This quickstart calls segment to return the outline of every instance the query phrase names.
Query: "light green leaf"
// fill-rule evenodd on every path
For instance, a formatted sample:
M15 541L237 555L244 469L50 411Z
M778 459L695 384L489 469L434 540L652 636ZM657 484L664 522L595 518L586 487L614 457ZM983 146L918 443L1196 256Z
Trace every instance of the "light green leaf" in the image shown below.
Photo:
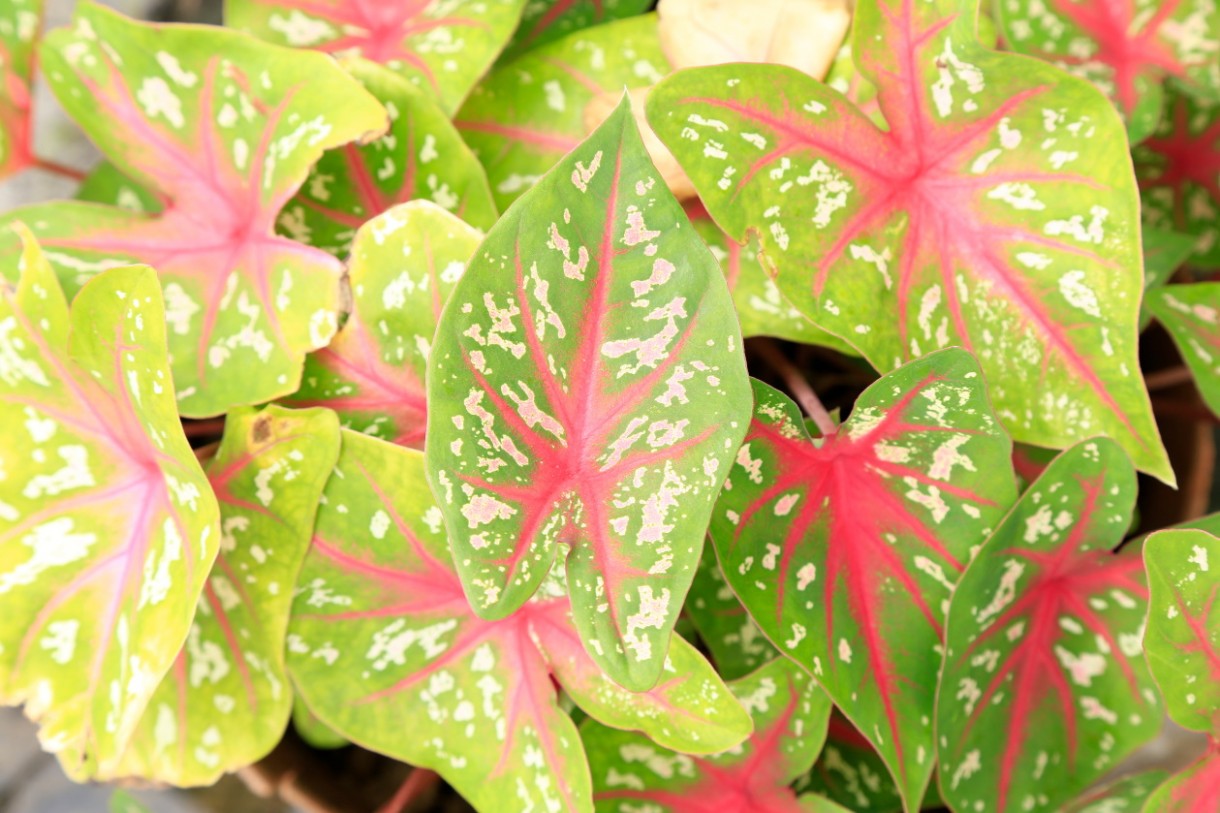
M1204 400L1215 414L1220 415L1220 282L1209 282L1166 286L1149 291L1146 302L1147 310L1168 330L1184 360L1194 376L1197 387Z

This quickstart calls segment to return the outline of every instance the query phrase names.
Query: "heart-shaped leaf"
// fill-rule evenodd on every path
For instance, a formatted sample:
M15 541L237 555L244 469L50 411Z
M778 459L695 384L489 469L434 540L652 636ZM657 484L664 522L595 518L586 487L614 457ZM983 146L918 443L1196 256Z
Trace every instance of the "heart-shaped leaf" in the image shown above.
M395 204L423 198L459 215L470 224L484 229L495 223L497 213L483 168L441 109L424 93L390 70L363 60L347 61L348 71L388 109L391 125L389 133L365 146L350 144L323 155L296 197L285 207L277 222L282 233L340 256L348 254L355 229Z
M292 710L293 697L284 665L284 644L297 576L309 545L318 498L339 453L339 427L335 415L327 410L291 411L272 406L261 412L238 410L227 415L224 440L206 472L221 509L222 545L197 608L187 643L153 697L114 776L134 776L182 787L212 784L224 774L260 760L279 742Z
M502 60L513 59L528 50L536 48L577 31L615 20L642 14L654 5L652 0L537 0L526 4L519 26L510 44L501 56Z
M611 729L592 720L581 725L581 735L588 753L597 813L717 813L721 811L748 811L752 813L794 813L801 809L791 783L809 769L821 747L831 706L824 692L795 663L779 657L729 685L754 720L754 732L745 743L723 753L703 757L686 755L658 747L641 734Z
M1138 199L1120 121L1096 88L1047 64L988 50L976 38L977 1L859 0L852 53L864 76L875 84L888 130L879 128L841 95L807 76L782 66L732 65L682 71L664 80L649 98L649 121L692 179L714 220L735 240L755 232L782 293L818 325L848 341L882 372L935 349L962 344L977 354L1001 420L1017 440L1056 448L1100 433L1115 436L1143 469L1169 482L1174 478L1159 438L1139 369L1135 328L1142 280L1138 239Z
M1220 539L1202 530L1168 530L1152 534L1145 542L1143 550L1150 590L1148 624L1144 639L1147 662L1173 720L1186 728L1220 735L1220 606L1216 603L1220 588Z
M25 705L26 715L40 723L43 748L56 753L67 772L80 779L112 771L157 686L185 641L195 606L220 543L217 503L177 421L168 363L161 291L151 268L115 267L81 288L70 314L53 272L28 232L24 232L21 279L16 291L0 284L0 419L7 428L0 458L5 476L0 481L0 601L4 608L0 630L0 703Z
M404 76L413 84L434 96L446 114L452 114L510 39L520 19L525 0L225 0L226 24L282 45L310 48L340 55L355 55L383 64Z
M1144 807L1145 802L1166 776L1165 771L1153 770L1125 777L1088 793L1062 808L1062 813L1139 813Z
M835 702L883 756L911 809L917 809L932 771L934 751L932 719L944 613L952 587L979 541L993 528L1017 496L1010 461L1011 443L991 411L977 363L968 353L954 347L913 362L882 378L860 396L850 418L830 437L812 440L793 402L761 382L755 382L755 416L712 517L711 534L727 580L771 643L811 671Z
M611 725L640 729L665 747L702 753L721 751L741 741L749 732L750 720L699 653L675 635L668 644L665 682L647 694L631 694L607 679L585 653L573 623L562 580L556 578L518 612L500 621L481 620L470 608L451 560L440 513L425 482L421 453L344 430L341 458L326 490L298 591L288 643L290 671L309 708L326 724L354 742L411 763L436 770L481 812L498 813L506 808L586 812L593 810L588 770L576 726L559 705L555 682L587 713Z
M34 162L30 140L31 132L30 102L36 40L41 26L42 0L9 0L0 14L0 178L17 173Z
M1163 102L1162 84L1168 75L1190 80L1202 93L1220 87L1220 14L1213 0L1160 0L1151 3L1128 0L1008 0L995 5L1007 45L1014 51L1043 58L1097 85L1112 99L1127 122L1132 143L1149 136L1159 119Z
M485 167L498 206L503 210L534 184L591 131L587 109L606 93L619 94L624 87L640 88L658 81L670 69L660 49L655 14L647 14L583 30L538 48L493 70L475 89L457 115L456 126Z
M1220 808L1220 739L1213 738L1204 754L1196 761L1161 785L1149 798L1143 809L1145 813L1211 813Z
M50 32L41 51L42 66L60 101L116 167L168 203L157 217L93 204L60 202L24 208L8 216L30 223L69 290L103 268L136 260L156 267L165 290L171 355L180 408L186 416L206 416L295 391L306 352L325 345L337 327L342 267L332 256L273 234L276 217L323 151L385 127L383 108L326 55L287 51L221 28L138 24L89 2L77 6L74 28Z
M1203 102L1186 94L1170 94L1166 102L1167 111L1154 135L1132 149L1142 195L1144 220L1150 227L1175 230L1196 236L1196 241L1192 263L1207 268L1220 267L1220 185L1220 104Z
M687 598L688 616L710 654L719 674L726 679L735 679L745 676L775 657L777 653L738 600L722 574L713 545L707 544L705 548Z
M1220 282L1212 282L1165 286L1148 292L1146 308L1168 330L1195 379L1200 394L1214 413L1220 416Z
M953 809L968 810L978 803L995 812L1053 810L1098 779L1136 747L1156 734L1162 718L1141 654L1147 592L1139 551L1111 554L1129 527L1136 489L1135 473L1121 449L1106 438L1081 443L1058 456L1029 488L984 545L958 583L951 604L937 710L939 781L946 800Z
M423 448L426 408L424 385L428 353L443 306L483 235L433 203L416 201L393 208L362 226L354 240L348 271L353 295L353 312L328 347L308 357L300 390L288 400L293 404L326 406L338 412L345 426L404 445Z
M488 618L505 617L535 593L558 554L566 560L575 621L593 659L629 690L649 689L660 675L665 647L697 566L711 508L748 422L750 397L736 315L720 269L654 171L625 100L609 119L521 199L489 233L446 305L429 363L427 449L430 478L449 529L459 573L477 612Z

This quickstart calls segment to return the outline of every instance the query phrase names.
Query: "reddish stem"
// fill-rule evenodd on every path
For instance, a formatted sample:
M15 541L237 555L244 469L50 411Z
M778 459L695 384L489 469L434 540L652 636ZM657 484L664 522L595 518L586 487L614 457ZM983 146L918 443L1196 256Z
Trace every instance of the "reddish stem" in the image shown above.
M39 158L34 158L31 163L32 167L78 182L82 182L87 176L86 172L51 160Z
M429 769L415 768L410 773L393 797L376 812L379 813L405 813L413 801L425 794L439 782L439 774Z
M1193 376L1189 369L1183 365L1173 367L1146 374L1145 381L1148 391L1154 391L1171 387L1192 381Z
M808 417L813 420L822 436L834 435L836 428L835 423L812 387L797 368L774 343L766 339L755 340L754 348L758 353L782 378L789 391Z
M184 434L189 438L196 438L222 434L224 429L224 416L196 421L187 419L182 422Z

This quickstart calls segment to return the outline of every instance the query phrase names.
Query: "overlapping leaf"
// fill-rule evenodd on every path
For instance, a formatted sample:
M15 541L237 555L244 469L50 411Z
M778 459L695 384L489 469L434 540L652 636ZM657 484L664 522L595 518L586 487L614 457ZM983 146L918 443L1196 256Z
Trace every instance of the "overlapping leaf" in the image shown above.
M625 100L606 122L514 206L489 233L446 305L429 363L427 445L430 481L440 499L460 575L476 611L487 618L505 617L535 593L557 556L566 559L575 620L592 657L618 682L634 691L650 688L661 674L664 649L696 568L713 503L748 422L750 397L736 317L720 269L654 171Z
M387 108L392 126L387 134L365 146L350 144L323 155L296 197L285 207L278 220L280 232L343 257L348 253L356 228L398 203L419 199L429 200L479 228L489 228L498 216L482 166L455 130L446 114L422 91L389 70L363 60L349 60L345 67Z
M1162 82L1170 75L1190 81L1198 91L1210 94L1220 88L1220 13L1212 0L1011 0L995 5L1006 41L1012 50L1046 59L1078 76L1090 80L1111 98L1126 120L1132 143L1149 135L1159 120L1163 103Z
M19 172L33 162L30 140L31 128L30 106L35 44L40 28L42 12L42 0L9 0L0 14L0 178Z
M965 810L979 804L995 812L1053 810L1093 783L1160 728L1161 713L1141 655L1147 593L1142 561L1134 549L1112 554L1130 524L1136 488L1134 470L1119 447L1105 438L1081 443L1058 456L1028 490L983 547L956 586L949 614L945 661L938 697L937 721L940 788L951 808Z
M1119 120L1097 89L1047 64L985 49L976 38L977 3L966 0L863 0L857 4L853 55L865 78L874 84L888 129L880 129L841 95L807 76L779 66L732 65L678 72L661 83L649 98L649 121L686 170L717 223L735 240L756 232L782 292L815 323L853 344L879 370L890 370L931 350L961 344L976 352L1000 417L1016 439L1054 448L1101 433L1116 437L1142 468L1167 481L1174 479L1156 430L1138 366L1135 328L1142 281L1138 240L1138 200Z
M1196 761L1161 785L1149 798L1143 809L1145 813L1210 813L1220 808L1220 739L1213 738L1204 754Z
M174 380L183 414L202 417L295 391L305 352L325 345L337 326L342 266L332 256L273 234L276 217L323 150L384 128L386 118L382 107L326 55L290 52L223 29L137 24L89 2L77 7L74 27L49 33L40 54L47 79L66 108L118 169L168 203L157 217L94 204L59 202L20 209L9 216L29 222L70 290L101 269L134 260L155 266L164 286Z
M423 448L426 410L425 379L428 354L443 305L479 244L481 234L441 208L422 200L396 206L364 225L356 235L348 268L353 297L353 312L328 347L308 357L300 390L288 400L293 404L326 406L338 412L345 426L404 445Z
M730 684L733 693L752 715L755 733L743 744L723 753L702 757L677 753L657 746L638 733L614 730L591 720L581 725L581 735L588 753L597 813L635 813L645 810L655 813L794 813L803 809L790 784L809 769L821 747L831 706L829 699L806 673L788 659L778 658Z
M820 441L811 439L793 402L769 387L755 381L755 416L712 517L711 532L727 581L774 645L810 670L841 709L878 750L895 776L910 809L917 808L933 768L934 742L931 722L945 608L953 585L977 546L1016 497L1009 440L992 414L977 362L957 348L934 353L881 379L861 395L850 418L835 433Z
M1144 643L1148 665L1160 689L1170 716L1182 726L1220 736L1220 606L1216 603L1220 588L1220 539L1202 530L1168 530L1152 534L1144 544L1144 558L1147 568L1150 594L1148 623Z
M356 55L385 65L435 97L446 114L452 114L510 39L520 20L525 0L226 0L226 24L282 45L309 48L341 55Z
M897 813L903 810L901 795L884 762L873 747L837 709L831 714L825 744L809 774L797 782L798 789L814 791L858 813ZM934 781L929 787L930 794L936 790Z
M0 459L0 595L0 703L25 705L26 715L41 723L40 739L72 776L83 778L112 770L156 688L186 638L195 605L220 543L216 501L178 423L168 365L161 293L153 270L140 267L115 268L96 277L80 291L70 314L53 272L27 231L18 288L0 287L0 420L6 428Z
M738 600L722 574L713 545L707 544L705 548L689 592L687 603L689 617L722 677L732 680L745 676L775 657L777 653Z
M339 453L339 426L334 413L322 410L293 412L272 406L265 411L239 410L227 415L224 441L206 470L221 510L221 549L198 604L185 647L155 693L114 776L134 776L182 787L211 784L223 775L261 759L278 743L292 711L293 697L284 665L284 642L297 576L309 545L318 498Z
M1169 331L1187 365L1193 374L1200 394L1215 414L1220 415L1220 282L1164 286L1149 292L1146 305L1151 314Z
M108 161L103 160L88 173L77 190L75 199L104 204L137 213L157 214L165 210L164 202L151 192L130 179L117 167Z
M607 94L619 95L624 87L637 88L655 84L670 68L658 41L656 15L648 14L583 30L538 48L493 70L473 91L454 122L486 169L496 202L502 210L533 185L568 152L576 147L599 121L587 109Z
M1167 111L1154 135L1132 150L1142 195L1143 215L1147 224L1155 228L1170 229L1193 235L1197 238L1192 263L1207 268L1220 267L1220 175L1220 104L1204 102L1185 94L1178 93L1167 96Z
M526 4L519 26L510 43L502 55L502 59L512 59L531 49L539 47L574 32L607 22L644 13L653 5L652 0L535 0Z
M647 694L630 694L608 679L585 653L573 622L561 578L551 579L531 601L511 616L497 621L482 620L471 610L451 561L440 512L428 491L420 453L344 430L341 460L327 487L297 595L288 643L290 671L305 701L323 722L358 744L439 772L481 812L498 813L506 808L592 813L589 773L576 727L559 705L555 682L588 714L612 726L641 729L662 746L698 753L721 751L741 741L749 733L749 719L703 658L677 635L667 645L664 682Z
M1153 770L1125 777L1088 793L1062 808L1063 813L1136 813L1143 809L1145 802L1165 777L1165 771Z

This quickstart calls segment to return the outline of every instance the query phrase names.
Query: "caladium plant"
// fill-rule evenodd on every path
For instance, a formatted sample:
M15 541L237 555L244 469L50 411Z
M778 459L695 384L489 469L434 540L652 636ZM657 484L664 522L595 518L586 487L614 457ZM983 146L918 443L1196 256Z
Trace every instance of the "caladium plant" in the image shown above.
M476 612L493 619L515 612L540 588L556 559L565 560L574 618L591 656L616 680L635 691L650 688L662 674L665 647L699 559L711 507L748 422L749 397L739 329L721 271L656 173L625 100L596 131L531 190L493 227L449 297L429 360L427 444L429 474L448 527L457 566Z
M1170 333L1187 365L1194 375L1200 394L1215 414L1220 415L1220 282L1164 286L1148 293L1147 308Z
M692 179L713 218L734 240L756 233L781 291L815 323L855 346L877 369L888 370L929 351L959 343L977 352L1000 418L1016 440L1057 447L1099 433L1114 435L1142 469L1170 482L1172 475L1156 434L1131 335L1143 276L1130 234L1138 228L1138 200L1120 124L1096 89L1048 65L992 51L977 42L977 4L968 0L863 0L857 5L852 54L858 68L876 87L887 130L882 130L838 94L807 75L777 66L731 65L681 71L662 82L649 98L649 121Z
M517 31L502 55L502 59L510 59L575 31L618 19L638 15L647 11L653 4L651 0L533 0L526 3Z
M25 704L27 715L39 722L42 742L76 778L110 774L115 769L157 687L186 638L195 605L221 541L217 503L178 423L166 351L166 330L161 293L154 272L146 267L119 267L98 275L81 289L70 312L53 271L28 230L22 229L21 276L16 288L0 288L0 413L6 426L0 494L0 599L5 607L0 632L0 701Z
M316 49L337 54L353 54L385 65L435 97L447 114L455 111L479 77L506 45L520 21L525 0L226 0L225 12L227 24L283 45Z
M288 401L299 406L324 406L337 411L346 426L401 444L422 448L426 418L425 379L428 353L444 304L482 238L479 232L434 204L417 201L397 206L365 224L356 235L347 269L353 301L350 315L329 346L308 357L300 388Z
M34 162L30 144L31 128L31 89L34 61L34 48L41 22L42 0L14 0L0 17L0 178L23 170Z
M936 703L940 787L951 807L966 810L979 803L995 812L1054 809L1103 775L1136 746L1156 735L1162 713L1141 655L1148 592L1139 551L1130 547L1112 554L1130 525L1136 479L1127 458L1112 441L1100 439L1081 443L1058 456L1024 494L991 535L957 584L949 609L944 664Z
M790 660L777 658L729 685L754 720L754 732L744 744L723 753L701 757L667 751L639 733L612 729L591 720L582 725L581 734L589 755L597 813L633 813L642 809L665 813L715 813L730 810L746 813L794 813L817 810L813 798L799 798L790 785L810 768L824 740L831 703L807 674Z
M30 224L70 291L105 267L139 260L155 267L164 285L174 379L181 411L188 416L213 415L239 405L264 401L296 390L305 352L326 345L338 325L341 265L328 254L274 235L275 218L324 149L384 130L387 115L379 103L324 55L293 53L232 32L186 26L143 26L86 1L77 8L74 27L50 33L42 49L42 67L62 103L119 169L168 200L167 209L152 217L124 209L60 201L17 210L9 216Z
M1191 83L1196 92L1212 95L1220 82L1220 11L1211 0L1008 0L995 4L1004 37L1016 52L1036 55L1096 84L1112 99L1126 121L1132 142L1138 142L1151 133L1160 118L1163 101L1163 83L1170 75Z
M440 509L427 491L422 454L344 430L342 455L325 493L297 595L288 643L289 668L308 706L322 721L352 741L439 772L484 813L513 809L593 811L589 775L575 724L559 704L556 683L589 715L617 728L640 729L660 745L692 753L716 753L737 744L750 732L749 718L697 651L675 635L658 655L666 678L648 693L632 694L611 681L585 652L566 592L563 561L558 562L537 594L509 616L492 622L478 617L467 599L450 555Z

